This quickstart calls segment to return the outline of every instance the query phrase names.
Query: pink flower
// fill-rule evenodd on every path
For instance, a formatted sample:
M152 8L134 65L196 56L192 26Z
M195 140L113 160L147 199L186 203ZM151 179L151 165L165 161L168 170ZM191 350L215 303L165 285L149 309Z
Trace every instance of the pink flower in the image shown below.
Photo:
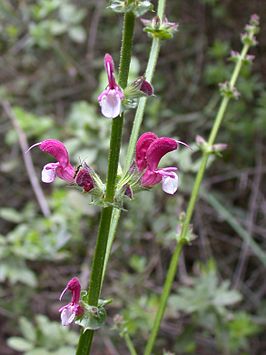
M114 63L111 54L106 54L104 58L104 63L108 79L108 85L104 91L98 96L98 101L101 107L101 111L103 115L108 118L115 118L120 114L121 110L121 102L124 97L123 91L116 82L114 75Z
M59 309L59 311L61 314L61 322L63 326L67 326L71 324L74 320L76 316L78 316L82 315L84 311L82 307L79 305L81 288L80 283L77 277L73 277L68 283L66 287L61 294L59 299L61 300L64 295L68 290L72 293L72 297L71 302L64 306Z
M137 142L136 147L136 164L139 172L143 174L141 179L141 183L143 187L151 187L161 182L163 191L169 194L174 194L178 187L178 177L176 173L177 168L175 167L158 168L158 165L162 157L169 152L176 150L181 142L175 140L171 138L165 137L158 138L153 132L148 132L141 135Z
M86 192L90 191L94 186L93 180L90 174L89 169L86 165L80 166L76 171L72 165L71 165L68 152L64 144L58 140L52 139L48 139L41 142L37 143L30 147L30 150L37 145L40 149L40 150L49 154L58 161L54 163L49 163L44 166L42 170L42 181L46 183L51 183L58 177L70 183L75 183L79 186L83 187L83 190Z
M49 163L44 166L42 172L42 181L46 183L51 183L58 177L68 182L74 182L75 169L70 163L69 159L69 155L66 148L63 143L57 140L53 139L48 139L41 142L37 143L30 147L31 150L34 146L39 146L40 150L49 154L54 157L58 161L55 163Z

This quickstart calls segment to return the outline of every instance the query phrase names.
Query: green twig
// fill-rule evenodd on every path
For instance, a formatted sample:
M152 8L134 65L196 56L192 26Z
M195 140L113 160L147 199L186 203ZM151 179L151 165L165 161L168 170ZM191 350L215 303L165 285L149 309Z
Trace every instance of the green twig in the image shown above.
M96 247L92 265L92 269L87 301L89 305L98 306L98 300L100 295L107 242L109 233L113 207L112 206L102 209L100 224L97 239ZM112 121L112 125L108 163L108 167L105 202L112 203L114 199L118 164L121 142L123 123L123 114ZM124 21L122 41L119 71L119 78L118 82L121 87L125 88L127 84L130 63L135 19L133 13L126 13L124 17ZM94 332L92 330L88 330L81 334L76 355L89 355Z
M135 349L134 345L128 333L125 333L123 336L125 340L125 341L130 353L130 355L137 355L137 353Z
M197 174L187 209L185 220L182 226L180 234L176 248L172 256L160 300L159 307L153 325L153 327L146 346L144 355L151 355L157 336L161 321L163 317L172 285L183 246L186 242L190 224L196 202L198 197L201 184L206 168L210 152L206 149L203 154L200 167ZM230 100L229 96L224 96L222 100L211 131L208 142L209 147L213 145L220 127L228 105ZM235 66L230 82L230 88L233 88L239 75L242 64L245 58L250 45L245 43L240 56Z

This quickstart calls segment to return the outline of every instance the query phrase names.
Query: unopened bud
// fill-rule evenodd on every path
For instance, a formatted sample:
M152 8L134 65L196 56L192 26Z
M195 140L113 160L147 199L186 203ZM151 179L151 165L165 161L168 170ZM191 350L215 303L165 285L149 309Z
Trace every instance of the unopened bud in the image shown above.
M259 23L260 19L258 15L257 14L253 14L250 19L250 24L254 26L259 26Z
M229 59L235 62L237 62L240 58L240 53L237 51L232 50L230 53L230 57Z
M197 145L201 146L199 145L205 145L207 142L206 141L202 136L198 135L196 137L196 141Z
M218 144L214 144L212 147L213 151L215 152L219 152L223 151L227 149L228 145L223 143L216 143Z
M125 195L131 199L133 199L133 191L131 187L129 186L131 185L127 185L125 191Z
M142 76L140 77L130 84L128 85L124 91L125 98L130 100L144 96L152 96L154 93L153 86L147 81L146 81L144 76Z
M115 324L116 325L120 325L124 323L124 319L122 315L118 314L116 314L113 319L113 320Z

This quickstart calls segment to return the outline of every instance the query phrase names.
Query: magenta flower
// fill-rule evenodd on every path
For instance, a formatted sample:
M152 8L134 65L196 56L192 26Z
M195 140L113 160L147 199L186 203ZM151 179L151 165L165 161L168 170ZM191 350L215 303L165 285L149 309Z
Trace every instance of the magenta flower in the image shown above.
M174 194L178 187L178 177L176 173L177 168L175 167L158 168L158 165L162 157L169 152L176 150L181 142L175 140L167 137L158 138L153 132L148 132L141 135L137 142L136 147L136 164L139 172L143 174L141 178L141 183L143 187L151 187L161 182L163 191L169 194Z
M73 277L68 283L66 287L61 294L59 299L61 300L64 295L68 290L72 293L72 297L71 302L64 306L59 309L59 311L61 314L61 322L63 326L67 326L71 324L74 320L76 316L78 316L82 315L84 311L82 307L79 305L81 288L80 283L77 277Z
M89 192L94 186L93 180L90 173L89 167L85 166L80 166L76 171L72 165L71 165L68 152L64 144L58 140L52 139L48 139L41 142L37 143L29 148L31 149L37 145L40 149L40 150L49 154L58 161L55 163L49 163L44 166L42 170L42 181L46 183L51 183L58 177L70 183L75 183L79 186L82 187L85 192Z
M57 140L53 139L48 139L41 142L37 143L30 147L31 150L34 146L39 146L40 150L49 154L54 157L58 161L55 163L49 163L44 166L42 172L42 181L46 183L51 183L58 177L68 182L74 182L75 169L70 163L69 159L69 155L66 148L63 143Z
M104 64L108 79L108 84L105 90L98 96L98 101L101 107L101 111L103 115L108 118L115 118L120 114L121 110L121 102L124 97L123 91L116 82L114 75L114 63L111 54L106 54L104 58Z

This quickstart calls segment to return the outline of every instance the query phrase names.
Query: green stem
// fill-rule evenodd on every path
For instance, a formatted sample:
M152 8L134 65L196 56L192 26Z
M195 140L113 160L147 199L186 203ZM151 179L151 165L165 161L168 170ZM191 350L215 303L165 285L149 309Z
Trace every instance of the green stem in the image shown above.
M163 292L160 301L160 305L158 311L157 311L154 325L146 347L144 355L151 354L157 335L158 330L160 325L160 322L164 314L165 308L165 306L161 308L161 304L166 305L168 298L176 272L176 267L179 261L179 259L183 246L184 242L180 241L177 245L177 246L171 260L166 279L164 285Z
M139 135L140 127L142 123L144 113L146 105L147 98L143 97L139 101L138 107L135 116L134 120L126 157L126 161L124 170L126 174L129 169L134 155L136 143ZM160 46L160 40L155 38L153 40L149 58L145 75L147 80L151 82L152 80L158 57ZM120 210L114 209L113 214L111 225L110 232L108 239L107 249L104 267L103 278L105 273L105 272L108 261L111 251L112 246L121 212Z
M124 338L130 353L130 355L137 355L137 353L135 349L134 345L128 333L127 333L123 336Z
M106 271L107 265L111 252L113 244L114 239L115 237L119 219L120 219L121 212L122 211L118 209L114 209L113 212L111 222L108 239L105 257L104 264L104 266L102 278L102 284L103 282Z
M129 169L131 164L134 156L135 148L143 118L147 100L148 99L144 97L139 100L138 107L135 114L134 120L129 143L127 151L126 160L124 170L126 174ZM145 74L146 79L151 83L153 78L154 73L157 62L160 49L160 41L157 37L152 40L152 44ZM103 275L102 282L104 277L111 250L115 236L116 231L118 222L120 217L121 211L116 208L113 212L110 230L105 258ZM161 18L163 18L165 8L166 0L159 0L158 5L157 15Z
M161 18L159 19L163 19L165 11L166 1L167 0L159 0L158 4L157 15L159 17Z
M210 153L205 149L201 162L194 184L188 206L184 223L182 225L181 231L177 245L171 259L159 304L159 308L156 315L152 330L145 349L144 355L151 355L157 336L161 321L163 317L176 272L180 254L186 241L190 223L199 193L200 188L207 165L208 159ZM222 100L213 125L208 141L208 145L211 147L214 143L230 100L229 96L224 96ZM240 57L234 69L230 82L230 87L233 88L239 75L242 64L248 50L249 46L245 45L242 50Z
M101 217L97 240L92 266L91 278L90 280L87 300L88 304L94 306L98 306L98 300L100 295L105 256L113 208L111 205L102 209ZM112 121L112 125L109 154L105 202L112 204L114 199L116 183L117 172L121 142L123 123L123 114ZM123 31L119 71L119 78L118 82L121 87L125 88L127 84L131 55L135 18L133 13L127 13L124 17ZM79 355L86 355L90 353L91 346L94 332L92 330L88 330L81 334L76 354Z
M146 97L141 97L139 101L138 107L136 111L129 143L126 157L125 168L124 166L125 173L128 171L132 162L135 150L136 143L138 138L140 129L143 119L145 109L146 105L147 99ZM157 61L160 48L160 40L154 37L152 44L148 62L146 71L145 76L147 81L151 82L152 80Z

